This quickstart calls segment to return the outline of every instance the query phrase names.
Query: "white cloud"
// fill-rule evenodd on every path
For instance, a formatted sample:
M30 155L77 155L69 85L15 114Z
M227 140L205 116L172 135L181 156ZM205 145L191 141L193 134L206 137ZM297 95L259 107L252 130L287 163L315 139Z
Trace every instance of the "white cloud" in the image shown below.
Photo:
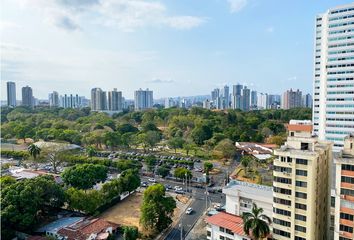
M81 29L79 20L86 21L85 17L91 16L88 21L110 27L115 27L124 31L133 31L138 28L148 26L165 26L181 30L186 30L197 27L205 22L205 18L195 16L173 15L169 15L167 7L159 1L135 0L57 0L53 1L35 0L19 0L22 6L36 8L42 12L46 21L56 26L69 30L74 30Z
M265 31L269 33L273 33L275 29L274 28L273 26L270 26L266 28Z
M17 29L22 28L21 26L16 23L8 21L0 21L0 30L11 29Z
M229 4L230 8L230 12L233 13L239 12L240 11L244 8L245 8L248 3L248 0L227 0Z
M152 83L159 84L170 83L174 83L174 81L172 80L167 80L156 78L158 79L149 80L151 81L146 81L146 83Z

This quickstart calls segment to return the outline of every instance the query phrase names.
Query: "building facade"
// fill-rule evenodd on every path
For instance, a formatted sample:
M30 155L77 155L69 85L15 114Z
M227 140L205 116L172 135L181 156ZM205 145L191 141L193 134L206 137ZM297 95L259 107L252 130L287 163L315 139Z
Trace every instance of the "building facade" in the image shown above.
M59 96L58 92L54 91L53 92L49 94L49 106L52 107L59 107L60 102L59 101Z
M342 151L337 154L334 158L335 169L335 202L334 225L334 239L347 240L354 239L354 135L350 135L345 138L344 143L344 147Z
M316 25L314 67L314 80L313 99L314 97L313 111L314 133L322 140L328 140L334 142L334 150L338 151L343 147L344 137L354 132L354 49L353 26L354 3L335 7L316 17Z
M312 98L311 94L305 94L307 95L303 95L302 98L302 106L308 108L312 108L312 102L313 104L312 99Z
M314 239L328 239L329 233L330 217L330 169L332 157L332 143L321 141L311 135L313 129L311 121L305 121L291 120L288 126L288 135L287 142L279 149L275 151L275 155L279 157L274 160L273 181L273 237L278 240L293 239L299 240Z
M32 88L28 86L22 88L22 104L23 106L27 106L32 108L34 105L34 100Z
M135 90L134 99L134 104L135 110L142 110L149 109L153 107L153 91L152 91L148 89L144 90L140 89L136 91Z
M91 91L91 110L94 111L98 111L107 110L107 99L106 92L102 91L102 89L100 88L93 88Z
M122 92L116 90L118 89L114 88L113 91L109 91L108 94L108 110L111 111L122 111L123 109L123 101Z
M16 106L16 86L15 82L7 82L7 106L14 107Z
M250 89L249 89L246 87L245 86L242 90L242 110L245 111L249 111L250 109Z
M282 106L283 109L288 109L300 107L302 106L302 93L300 90L294 91L291 89L283 93Z

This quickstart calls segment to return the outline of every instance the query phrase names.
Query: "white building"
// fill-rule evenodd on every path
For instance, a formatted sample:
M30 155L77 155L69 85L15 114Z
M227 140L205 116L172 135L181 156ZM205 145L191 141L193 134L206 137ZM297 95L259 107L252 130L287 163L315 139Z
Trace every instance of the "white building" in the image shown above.
M54 91L53 92L49 94L49 106L52 107L58 107L59 105L59 96L58 92Z
M222 190L226 197L226 201L225 212L220 212L206 219L207 224L207 238L211 240L217 240L221 239L228 240L230 239L235 240L246 240L251 239L243 232L243 221L241 216L245 212L250 212L254 203L259 207L263 208L264 214L270 217L272 216L273 192L271 187L233 180Z
M343 141L345 136L354 132L354 46L353 27L354 3L335 7L330 9L326 12L317 16L316 21L314 81L313 99L314 97L313 111L314 133L318 135L320 140L329 140L334 142L334 150L339 151L343 146Z
M209 100L207 99L203 101L203 108L208 109L212 108L211 107L211 104Z
M260 93L259 95L258 93L257 102L257 108L261 110L266 109L270 108L269 107L268 98L268 94L266 93Z
M16 105L16 87L15 82L7 82L7 106L15 107Z
M245 212L251 212L252 207L254 203L259 207L264 209L264 214L270 217L272 214L273 194L272 187L256 184L233 180L223 189L223 192L226 196L226 212L232 214L240 216Z
M140 89L136 91L135 90L134 99L134 104L135 110L141 110L148 109L153 107L153 91L152 91L148 89L144 90Z
M63 108L80 108L82 106L81 101L81 96L80 98L78 94L65 94L59 97L59 106ZM53 94L56 93L55 91Z
M111 111L122 111L123 109L123 101L122 92L116 90L118 89L114 88L113 91L109 91L108 94L108 110Z

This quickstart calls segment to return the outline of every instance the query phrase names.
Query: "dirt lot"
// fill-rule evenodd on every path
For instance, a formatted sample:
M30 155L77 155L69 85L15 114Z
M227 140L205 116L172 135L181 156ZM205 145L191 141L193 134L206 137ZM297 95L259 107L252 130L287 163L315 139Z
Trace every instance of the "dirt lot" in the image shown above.
M99 216L111 222L122 225L135 226L139 227L139 231L144 232L141 225L139 224L140 214L141 214L140 207L142 203L143 196L143 192L136 192L122 201L118 203L114 206L108 209L103 213ZM186 203L188 203L188 198L182 196L180 201L176 201L177 207L174 212L174 216L173 219L176 220L178 219L181 211L185 211ZM175 194L169 194L171 195L177 200Z
M136 192L114 206L108 209L103 213L99 216L111 222L116 223L122 225L137 226L141 232L142 228L139 223L140 213L140 207L142 203L143 193Z

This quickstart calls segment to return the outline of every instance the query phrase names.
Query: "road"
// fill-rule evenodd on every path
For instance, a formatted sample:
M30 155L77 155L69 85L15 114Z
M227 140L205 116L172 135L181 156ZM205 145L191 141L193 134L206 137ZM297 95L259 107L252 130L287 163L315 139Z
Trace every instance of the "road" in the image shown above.
M192 196L193 200L190 207L194 210L192 214L188 215L184 212L181 217L177 224L170 231L165 238L167 240L178 240L183 239L189 232L197 221L210 205L213 201L214 204L215 202L223 204L225 203L225 199L221 193L215 193L205 194L206 189L194 188L190 188L188 189L192 189ZM163 179L157 179L157 182L164 184L169 184L173 186L182 186L185 190L185 186L181 183ZM142 176L142 181L147 181L148 178ZM181 239L181 225L183 228L183 235Z

